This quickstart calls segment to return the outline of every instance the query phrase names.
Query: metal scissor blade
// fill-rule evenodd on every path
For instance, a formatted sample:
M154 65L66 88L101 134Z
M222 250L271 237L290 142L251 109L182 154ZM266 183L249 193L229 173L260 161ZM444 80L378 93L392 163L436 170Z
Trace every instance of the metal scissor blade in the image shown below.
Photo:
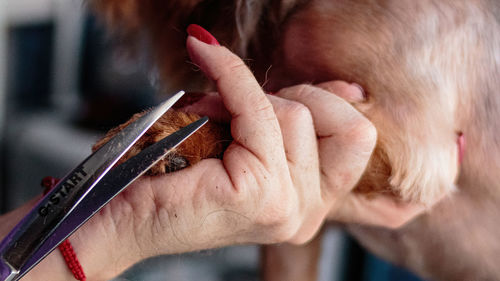
M90 191L129 148L185 93L181 91L166 101L144 115L120 132L116 136L86 159L65 177L60 182L56 187L46 195L0 243L0 280L13 280L25 263L73 209L79 204L81 199Z
M146 171L160 160L173 149L185 140L200 128L209 120L206 116L196 121L177 131L158 142L148 147L135 156L111 170L80 203L65 219L61 224L32 257L21 270L19 274L19 279L55 248L103 207L113 198L135 180L145 173Z

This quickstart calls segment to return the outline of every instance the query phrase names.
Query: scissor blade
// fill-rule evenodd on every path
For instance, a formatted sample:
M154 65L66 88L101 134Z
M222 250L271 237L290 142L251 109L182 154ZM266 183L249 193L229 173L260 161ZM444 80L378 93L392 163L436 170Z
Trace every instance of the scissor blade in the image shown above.
M87 158L65 177L39 202L7 236L0 244L0 280L12 280L19 270L24 266L26 262L72 210L78 205L83 197L101 180L102 176L108 172L131 146L185 93L181 91L168 100L147 113L121 131L107 143Z
M112 199L143 174L176 147L200 128L209 120L206 116L196 121L177 131L158 142L148 147L135 156L109 171L95 187L65 219L61 224L26 264L22 269L19 276L21 277L75 231L103 207Z

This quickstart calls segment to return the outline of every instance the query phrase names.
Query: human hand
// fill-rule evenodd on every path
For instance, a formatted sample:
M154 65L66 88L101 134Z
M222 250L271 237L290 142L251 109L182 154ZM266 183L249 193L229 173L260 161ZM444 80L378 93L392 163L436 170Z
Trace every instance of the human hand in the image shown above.
M418 202L406 201L391 193L380 193L368 196L364 193L353 190L365 169L367 157L372 156L373 148L369 144L376 139L376 133L372 124L361 117L361 112L370 111L370 106L367 102L363 92L358 85L347 83L343 81L330 81L315 85L299 85L280 90L277 95L284 98L298 102L306 106L312 114L317 135L323 189L330 192L332 207L328 215L328 220L339 222L378 226L389 228L399 228L427 210L430 207Z
M376 138L375 130L367 120L346 102L339 98L327 104L333 106L324 120L313 118L315 114L305 104L290 100L311 93L320 96L334 96L318 87L301 86L280 91L277 96L266 95L242 60L223 47L208 45L190 36L187 41L187 46L192 59L216 84L220 98L230 116L231 132L234 140L226 151L222 160L212 159L204 160L196 165L178 172L158 177L141 178L114 199L74 235L71 240L89 279L105 279L115 275L137 261L153 255L177 253L244 243L275 243L279 242L302 243L310 239L317 231L332 208L340 201L337 190L346 185L350 190L360 177L370 157Z

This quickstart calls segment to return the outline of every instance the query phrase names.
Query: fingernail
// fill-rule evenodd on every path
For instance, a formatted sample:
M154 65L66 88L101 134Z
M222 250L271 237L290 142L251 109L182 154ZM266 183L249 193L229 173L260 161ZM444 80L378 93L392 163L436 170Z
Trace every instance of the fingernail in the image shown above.
M207 44L219 46L221 45L218 42L215 37L206 30L200 26L196 24L190 24L187 28L187 33L190 35Z
M188 93L187 93L176 102L173 106L174 109L178 109L181 108L186 107L195 103L199 101L207 95L205 93L195 92L190 92Z
M360 85L356 83L351 83L351 85L359 89L361 93L363 101L367 99L367 97L366 93L361 85Z

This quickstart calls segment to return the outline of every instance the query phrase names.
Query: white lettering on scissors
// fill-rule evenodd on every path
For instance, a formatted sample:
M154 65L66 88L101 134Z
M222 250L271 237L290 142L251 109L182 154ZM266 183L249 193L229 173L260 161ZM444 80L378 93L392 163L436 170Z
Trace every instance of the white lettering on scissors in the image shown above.
M59 204L70 192L71 190L87 176L87 172L85 172L83 166L79 166L68 178L62 185L61 189L50 196L46 204L39 208L38 212L40 216L44 217L48 215L52 207Z

